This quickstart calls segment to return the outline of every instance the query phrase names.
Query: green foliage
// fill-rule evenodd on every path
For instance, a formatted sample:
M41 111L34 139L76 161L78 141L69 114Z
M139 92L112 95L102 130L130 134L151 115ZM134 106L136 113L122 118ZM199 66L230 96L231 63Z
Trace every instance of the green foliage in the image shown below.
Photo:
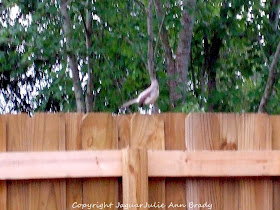
M268 74L268 69L265 59L270 63L279 40L279 31L274 33L269 19L270 5L269 1L265 3L261 1L227 1L230 6L223 8L224 1L220 0L209 1L197 0L196 19L193 33L189 79L189 86L186 91L186 104L175 108L175 111L191 112L196 111L208 111L210 101L216 105L214 111L227 112L256 112L265 86ZM26 1L12 0L1 4L0 31L0 105L0 112L20 111L24 112L43 111L75 111L75 100L72 81L66 54L66 45L62 27L63 23L59 8L59 1L44 0L36 1ZM73 0L69 6L69 12L73 29L70 51L77 57L83 91L86 92L87 67L87 54L84 25L82 15L85 19L87 9L91 11L94 19L92 27L93 33L92 39L93 45L90 51L94 54L93 58L95 111L106 111L113 112L125 101L137 96L137 91L142 90L149 85L149 76L146 68L147 58L147 19L143 6L147 6L147 1L131 0L127 1L119 0L113 0L95 1L92 8L86 8L86 1ZM162 22L154 14L154 45L158 45L155 55L155 67L160 86L160 96L158 104L162 112L170 110L168 81L179 77L168 78L164 54L160 40L158 26ZM174 0L163 0L165 15L164 22L172 49L175 53L178 40L178 35L181 28L180 20L181 16L181 8L180 1ZM222 42L217 61L214 66L217 87L210 96L207 87L209 81L208 74L205 70L205 45L204 38L207 37L210 45L215 46L216 42L210 42L217 33ZM267 111L275 114L280 112L279 104L280 96L280 84L278 80L273 90L273 94L269 101ZM8 110L3 107L10 103Z

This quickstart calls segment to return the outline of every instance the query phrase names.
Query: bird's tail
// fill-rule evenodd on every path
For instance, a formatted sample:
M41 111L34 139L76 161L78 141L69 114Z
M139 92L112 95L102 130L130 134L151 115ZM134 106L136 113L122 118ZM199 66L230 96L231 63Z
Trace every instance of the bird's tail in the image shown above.
M120 108L125 108L133 104L138 102L136 97L135 99L133 99L123 104Z

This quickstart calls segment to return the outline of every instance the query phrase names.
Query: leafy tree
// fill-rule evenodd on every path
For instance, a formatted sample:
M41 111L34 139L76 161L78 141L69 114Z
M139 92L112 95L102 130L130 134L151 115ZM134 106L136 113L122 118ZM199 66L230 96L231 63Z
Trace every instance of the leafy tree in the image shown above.
M87 0L55 1L50 0L28 1L10 0L0 2L0 112L69 111L108 111L113 112L125 101L134 97L149 84L149 71L152 65L160 84L160 97L157 104L161 111L206 111L247 112L266 111L270 113L280 113L279 102L279 48L279 0L260 1L200 0L183 1L173 0L132 0L128 1L118 0L91 1ZM131 107L135 111L138 107Z

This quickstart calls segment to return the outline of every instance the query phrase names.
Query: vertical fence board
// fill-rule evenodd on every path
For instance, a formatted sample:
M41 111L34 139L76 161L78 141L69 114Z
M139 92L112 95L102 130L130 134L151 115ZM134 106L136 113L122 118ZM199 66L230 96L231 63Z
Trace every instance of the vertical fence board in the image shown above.
M31 134L33 129L27 126L29 120L28 115L23 114L19 115L7 115L7 151L31 151L28 147L31 143L31 138L28 138L27 133ZM26 181L8 181L7 190L7 208L10 210L29 210L31 207L29 202L29 189L32 182Z
M221 150L237 150L238 136L238 134L239 114L227 114L221 113L217 116L219 117L220 133L221 144L220 147ZM225 209L238 210L239 202L239 179L235 178L220 178L223 195L223 199L221 200L222 204L222 209Z
M5 152L6 150L6 120L5 116L0 116L0 152ZM6 210L7 208L7 186L6 181L0 181L0 205L1 209Z
M218 116L217 114L207 113L208 114L198 113L190 113L186 119L186 138L185 136L186 143L186 147L187 151L200 150L219 150L221 147L220 130ZM223 189L219 178L193 178L191 179L187 179L186 185L187 201L188 206L191 210L191 208L197 209L199 208L194 208L194 204L202 204L212 205L212 209L222 209Z
M270 121L268 115L264 114L241 114L240 119L238 137L238 150L272 150L272 130ZM245 178L241 180L240 186L239 199L240 203L239 209L244 210L266 209L268 210L272 209L272 192L273 192L271 179L263 177L259 179L249 178Z
M84 114L78 113L68 113L63 115L65 119L65 126L66 146L66 150L80 150L82 149L82 145L80 132L80 128L83 115ZM73 209L72 206L75 202L78 204L83 203L83 187L82 180L80 179L66 179L66 206L68 210Z
M272 149L275 150L280 150L280 128L279 130L280 126L280 116L278 115L274 116L270 116L270 120L272 128Z
M35 114L35 115L30 122L32 125L30 126L34 128L32 139L32 150L37 151L50 151L65 150L65 122L60 115L56 114ZM66 184L65 180L56 179L52 180L44 180L32 181L31 186L30 193L30 197L31 209L39 209L46 210L51 209L55 210L66 209Z
M167 150L186 150L185 143L185 119L187 115L182 113L165 113L159 115L164 121L165 148ZM182 206L175 209L185 209L186 203L186 178L166 178L165 182L165 187L166 193L165 198L167 207L172 204Z
M280 116L278 115L274 116L270 116L270 119L272 127L272 146L273 150L280 150ZM280 191L280 179L279 177L275 177L273 181L273 209L276 210L280 210L280 203L279 199Z
M143 149L130 148L123 150L122 156L123 172L123 193L124 191L123 200L124 204L129 204L136 205L143 204L145 205L148 201L148 169L147 150ZM147 209L144 207L136 208L136 206L128 209Z
M131 148L143 148L157 150L164 150L165 147L164 142L164 121L155 116L143 115L137 114L133 114L131 121L131 135L130 133L131 138L130 144ZM149 203L153 204L155 202L160 204L165 203L165 182L163 178L149 178Z
M189 115L169 113L150 116L144 115L125 115L112 117L112 114L89 114L82 120L83 114L72 113L70 114L37 114L32 118L24 114L0 116L0 151L47 151L91 149L122 149L129 145L133 148L160 149L199 150L263 150L280 149L280 117L261 114L201 114L193 113ZM280 209L278 197L280 192L280 178L260 177L258 178L197 178L183 179L173 178L157 178L149 179L149 203L182 204L187 204L189 209L197 209L191 207L190 203L205 204L213 204L212 209L268 209ZM43 209L72 209L73 202L90 204L99 203L115 204L123 199L117 195L122 192L121 186L118 188L118 178L112 178L88 179L72 179L64 180L60 179L0 182L0 201L1 209L17 209L22 210Z
M117 130L118 145L118 149L123 149L129 146L130 138L130 131L131 119L132 115L119 115L114 117L116 122ZM122 177L118 178L118 200L121 204L123 202L123 198L122 181Z
M7 124L8 151L50 151L65 150L65 126L64 121L59 115L49 114L36 114L32 119L26 115L9 115ZM53 179L51 180L14 181L8 182L8 209L16 209L25 210L40 209L44 210L51 209L66 209L66 191L65 180L59 180Z
M82 147L85 150L92 150L117 149L117 130L115 125L115 121L110 113L94 113L90 114L87 114L82 121L81 129ZM118 198L118 178L90 178L88 179L84 179L83 186L83 202L89 204L100 204L104 202L109 205L111 203L117 206Z
M131 122L131 139L130 144L131 148L134 147L142 147L147 149L160 150L164 150L165 146L164 139L164 121L155 116L147 115L134 114L132 117Z
M116 116L115 118L117 126L118 144L118 149L122 149L127 147L128 145L129 147L130 137L130 133L131 119L132 115L118 115L120 116Z

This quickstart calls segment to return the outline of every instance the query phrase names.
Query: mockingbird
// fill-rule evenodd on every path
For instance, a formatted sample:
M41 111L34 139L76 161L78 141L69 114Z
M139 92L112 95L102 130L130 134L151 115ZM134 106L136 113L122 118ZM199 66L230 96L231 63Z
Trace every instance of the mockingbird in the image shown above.
M141 107L144 103L145 105L154 104L158 98L159 94L159 87L157 79L153 78L150 86L142 92L140 93L138 97L127 102L122 105L121 108L125 108L135 103L138 103Z

